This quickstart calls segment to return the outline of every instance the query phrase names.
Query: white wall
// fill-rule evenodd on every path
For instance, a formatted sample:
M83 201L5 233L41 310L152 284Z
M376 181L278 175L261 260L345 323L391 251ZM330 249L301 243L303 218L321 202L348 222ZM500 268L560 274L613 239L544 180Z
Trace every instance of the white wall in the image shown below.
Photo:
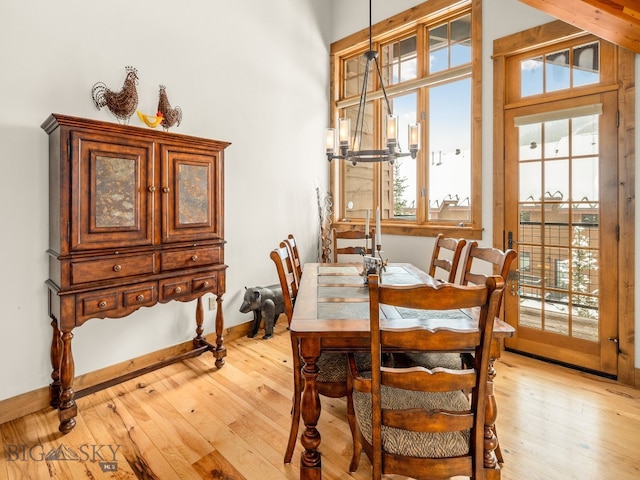
M316 185L326 190L329 176L323 149L323 133L328 121L328 83L329 9L323 0L236 0L229 2L190 0L188 4L167 0L112 0L100 3L77 0L4 0L0 5L0 157L2 172L0 183L0 250L4 255L0 291L0 400L48 385L50 378L49 348L51 333L47 310L48 187L48 142L40 124L53 112L115 122L108 110L96 110L89 95L94 82L103 81L113 89L121 88L127 64L138 68L140 111L155 113L159 83L165 84L171 104L183 107L184 120L175 132L233 142L226 152L226 262L229 266L223 307L228 327L251 319L238 311L245 286L272 284L278 281L269 253L288 233L296 233L305 261L315 260L316 216ZM195 334L194 303L173 303L139 310L125 319L92 320L76 330L73 344L77 375L191 339ZM205 333L213 332L215 311L205 312ZM131 125L141 125L134 114Z

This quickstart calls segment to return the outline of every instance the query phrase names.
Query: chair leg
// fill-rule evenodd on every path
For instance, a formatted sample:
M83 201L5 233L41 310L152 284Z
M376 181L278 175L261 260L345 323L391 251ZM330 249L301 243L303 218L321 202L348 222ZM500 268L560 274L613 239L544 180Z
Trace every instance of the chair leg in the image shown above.
M294 383L294 392L292 402L292 412L290 432L286 450L284 457L284 464L291 463L297 440L297 437L301 415L301 401L303 386L303 382L301 372L301 363L298 346L296 340L291 336L292 348Z
M349 468L349 473L354 473L358 468L362 450L362 445L360 441L359 432L356 421L352 395L352 386L350 377L348 374L347 381L347 411L348 421L352 437L353 453L351 462Z
M355 473L358 469L362 451L362 445L360 442L359 435L356 431L352 434L353 452L352 457L349 468L349 473Z

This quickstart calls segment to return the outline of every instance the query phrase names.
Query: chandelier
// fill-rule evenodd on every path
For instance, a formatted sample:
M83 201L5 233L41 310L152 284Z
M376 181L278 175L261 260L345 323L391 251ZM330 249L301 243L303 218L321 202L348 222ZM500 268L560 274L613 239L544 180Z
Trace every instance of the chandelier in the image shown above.
M350 160L354 166L359 162L376 162L389 161L392 165L396 158L410 156L415 159L420 147L420 123L409 125L408 132L408 142L409 152L402 152L397 138L398 117L392 113L391 107L386 92L378 60L378 52L373 50L372 43L372 29L371 0L369 0L369 50L362 55L366 60L361 91L353 136L351 136L351 123L350 118L340 118L338 122L338 128L339 154L336 154L336 129L327 127L325 135L326 141L326 154L329 162L335 159ZM386 148L377 150L361 150L364 127L368 80L370 71L374 66L381 86L384 100L387 110L387 115L385 116Z

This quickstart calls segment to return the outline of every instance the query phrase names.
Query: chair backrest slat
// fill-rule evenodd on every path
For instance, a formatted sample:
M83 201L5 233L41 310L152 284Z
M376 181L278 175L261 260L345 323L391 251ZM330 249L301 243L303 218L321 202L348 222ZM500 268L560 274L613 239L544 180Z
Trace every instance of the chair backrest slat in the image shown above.
M366 236L364 230L357 230L337 231L334 227L331 232L333 245L333 262L336 263L340 260L339 255L361 255L364 253ZM368 247L366 250L366 255L371 255L373 251L373 244L375 240L375 228L372 228L369 237ZM355 240L361 240L361 242L356 244Z
M478 285L485 283L488 276L492 274L481 271L473 270L484 261L488 268L493 268L493 274L500 275L505 283L507 282L507 276L513 262L517 256L517 252L513 249L509 249L505 251L491 247L480 247L476 241L469 242L464 260L462 263L461 285L466 285L470 283Z
M453 370L449 371L441 367L431 370L429 370L424 367L414 367L406 368L402 375L397 375L395 369L388 370L389 367L383 367L381 373L381 382L386 385L401 389L420 391L424 388L423 385L427 382L432 382L432 391L446 391L471 389L475 384L475 373L471 370ZM383 340L382 344L386 345Z
M428 272L433 277L442 281L451 282L455 282L456 274L458 269L459 263L463 249L466 244L466 240L446 237L442 233L437 235ZM446 272L446 278L441 278L437 276L438 268Z
M299 287L302 275L302 264L299 253L297 240L293 234L289 234L285 242L287 247L289 251L289 255L291 259L294 269L294 274L296 278L296 281Z
M505 251L491 247L480 247L476 241L472 241L468 245L465 257L462 263L463 270L461 274L460 281L461 285L467 285L471 284L478 285L484 284L492 273L486 273L491 271L502 278L505 285L508 283L508 275L513 263L517 256L517 252L513 249L509 249ZM497 315L500 316L501 308L502 296L501 295Z
M449 412L416 410L411 415L407 415L406 411L385 409L382 413L382 424L392 428L397 428L417 432L422 432L441 433L451 431L460 431L473 428L474 416L471 412L465 413L460 413L453 415Z
M270 257L275 264L279 280L283 295L285 313L289 324L292 320L293 310L298 291L298 284L295 277L293 264L286 244L284 241L279 244L279 247L271 251Z

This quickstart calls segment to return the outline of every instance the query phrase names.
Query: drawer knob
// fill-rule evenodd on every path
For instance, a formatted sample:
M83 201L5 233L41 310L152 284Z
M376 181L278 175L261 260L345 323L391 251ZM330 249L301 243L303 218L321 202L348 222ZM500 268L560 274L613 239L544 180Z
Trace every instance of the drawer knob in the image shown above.
M182 288L178 286L178 287L175 288L175 293L179 294L180 293L182 292Z
M169 187L163 187L162 191L165 193L169 193L171 191Z
M108 304L104 301L100 301L98 305L98 306L100 309L104 309L107 305Z
M150 186L148 189L149 192L152 193L156 191L156 187L154 186Z
M137 301L142 302L144 299L145 298L143 294L140 294L136 297Z
M191 258L191 260L195 262L196 261L198 260L198 256L197 255L193 255Z
M117 264L118 265L114 265L113 268L114 271L117 272L121 271L121 265Z
M203 285L203 288L208 288L210 285L209 281L205 281Z

